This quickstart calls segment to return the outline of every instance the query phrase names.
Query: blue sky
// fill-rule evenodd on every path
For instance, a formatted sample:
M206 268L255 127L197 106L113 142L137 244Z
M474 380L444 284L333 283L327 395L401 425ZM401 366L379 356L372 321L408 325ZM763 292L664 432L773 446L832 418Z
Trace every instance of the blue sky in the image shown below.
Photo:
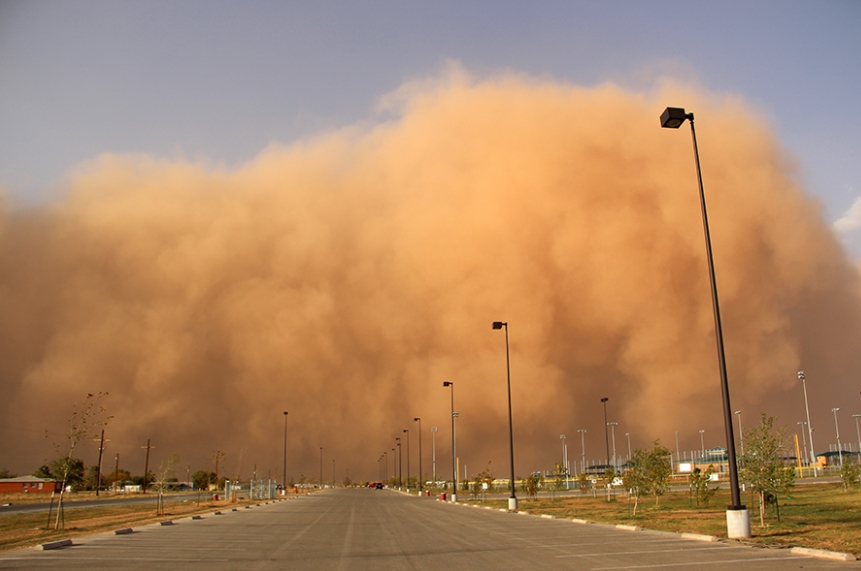
M667 74L696 81L712 92L738 94L768 117L781 140L798 159L805 189L823 204L823 216L837 227L853 258L861 256L861 1L801 2L618 2L379 2L163 2L0 0L0 185L24 204L54 199L63 191L62 178L76 165L103 152L143 152L166 157L202 157L231 166L249 160L272 141L288 143L320 131L374 118L375 101L407 80L434 74L450 59L479 74L508 69L582 85L611 81L647 90L656 77Z

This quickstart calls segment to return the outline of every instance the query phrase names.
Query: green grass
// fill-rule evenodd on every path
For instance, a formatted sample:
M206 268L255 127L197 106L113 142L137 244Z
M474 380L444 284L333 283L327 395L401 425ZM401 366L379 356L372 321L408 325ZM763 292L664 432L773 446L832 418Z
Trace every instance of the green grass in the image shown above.
M839 484L820 485L797 487L788 497L780 499L780 523L773 508L767 510L764 527L760 525L757 499L745 493L742 499L750 510L752 538L746 542L772 546L799 546L845 552L861 557L861 491L855 490L845 492ZM629 502L627 494L618 492L609 503L602 494L550 498L544 493L534 500L520 498L519 509L530 513L551 515L562 518L578 518L600 523L636 525L655 530L704 534L726 538L726 507L730 502L729 491L721 490L712 499L709 506L693 506L688 492L671 492L661 497L657 508L653 497L642 497L637 516L632 516L633 502ZM507 507L507 500L489 500L481 504L502 508Z

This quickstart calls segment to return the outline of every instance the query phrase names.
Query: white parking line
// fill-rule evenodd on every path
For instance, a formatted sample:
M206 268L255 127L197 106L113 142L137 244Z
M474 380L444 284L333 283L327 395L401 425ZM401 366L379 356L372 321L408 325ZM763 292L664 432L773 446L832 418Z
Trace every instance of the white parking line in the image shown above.
M776 557L758 558L749 558L733 560L711 561L688 561L676 563L664 563L644 565L631 565L608 567L593 567L590 571L607 571L621 569L641 569L684 566L707 565L724 565L728 563L745 563L759 561L772 561L797 559L792 556L787 557L777 556Z

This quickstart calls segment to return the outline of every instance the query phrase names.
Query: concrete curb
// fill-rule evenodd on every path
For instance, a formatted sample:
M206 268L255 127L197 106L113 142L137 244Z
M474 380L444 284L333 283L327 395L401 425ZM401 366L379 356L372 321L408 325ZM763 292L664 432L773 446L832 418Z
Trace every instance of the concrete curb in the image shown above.
M638 526L621 524L618 524L614 526L617 529L631 531L642 531L642 528Z
M41 545L36 548L39 550L48 550L57 549L74 545L71 538L47 543Z
M681 537L685 539L707 542L716 542L720 540L716 536L710 535L699 534L691 533L680 533Z
M574 523L583 524L590 524L591 522L587 520L574 518L574 519L570 520Z
M114 535L125 535L134 533L132 528L122 528L124 529L118 529L113 531Z
M817 549L800 547L793 547L789 550L792 554L819 558L840 561L856 561L856 557L851 554Z
M160 521L159 524L161 526L167 526L174 525L174 522L171 520Z

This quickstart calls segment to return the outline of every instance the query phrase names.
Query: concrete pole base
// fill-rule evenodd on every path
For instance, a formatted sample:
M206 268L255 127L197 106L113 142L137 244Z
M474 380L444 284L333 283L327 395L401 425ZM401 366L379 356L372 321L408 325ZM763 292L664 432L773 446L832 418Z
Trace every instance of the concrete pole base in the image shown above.
M732 539L751 538L750 516L748 509L738 510L727 509L726 513L728 538Z
M518 501L516 497L511 499L511 496L508 500L508 510L511 511L517 511L518 507Z
M456 503L457 501L457 495L456 493L452 493L451 497L451 501Z

